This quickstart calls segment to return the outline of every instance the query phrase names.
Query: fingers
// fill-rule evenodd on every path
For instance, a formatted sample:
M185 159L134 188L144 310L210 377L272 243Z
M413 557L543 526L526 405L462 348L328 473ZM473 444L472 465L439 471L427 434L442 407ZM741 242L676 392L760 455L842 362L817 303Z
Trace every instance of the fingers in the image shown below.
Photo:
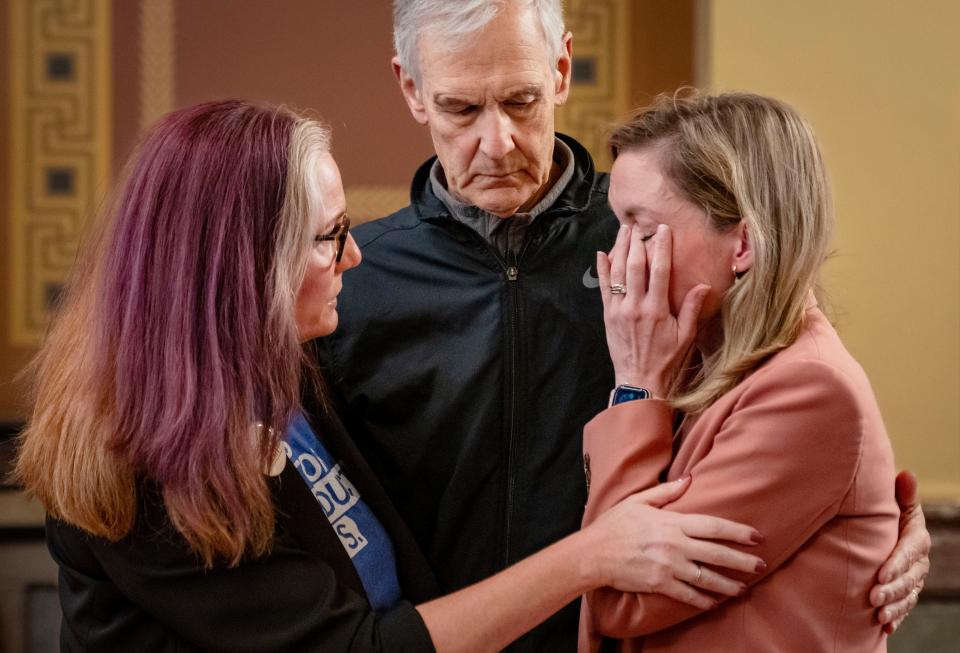
M691 564L684 580L692 586L728 596L738 596L742 594L746 591L746 584L741 582L730 579L709 568L695 564Z
M911 509L909 514L901 517L901 527L897 544L892 554L880 569L878 576L880 583L885 584L892 582L897 576L902 576L919 561L927 557L929 553L931 544L929 533L926 528L922 511L918 506Z
M875 607L881 607L899 602L908 597L911 591L920 589L929 571L929 558L923 557L915 563L903 574L897 577L889 583L877 585L872 588L870 594L870 602Z
M751 574L760 573L766 569L766 563L757 556L736 550L717 543L700 540L690 540L684 547L684 553L689 559L716 566Z
M611 295L610 288L610 260L606 253L598 251L596 261L597 275L599 283L604 311L605 315L609 305Z
M909 592L904 598L891 604L886 606L878 611L878 621L885 626L891 627L888 632L892 632L913 608L917 605L919 597L919 591L915 589Z
M916 548L905 543L901 537L894 551L881 568L878 577L881 583L885 585L889 584L897 578L903 577L906 573L918 559L919 552Z
M870 593L870 601L873 606L880 607L877 613L877 619L887 634L892 634L899 626L903 620L916 605L926 577L929 571L929 559L925 556L919 560L904 574L887 584L875 586Z
M902 623L906 617L901 617L892 623L883 625L883 631L888 635L892 635L899 627Z
M649 296L654 306L669 313L669 298L668 298L672 251L672 235L668 225L660 224L653 239L653 252L650 262L649 287Z
M688 604L703 610L709 610L717 606L717 601L702 592L698 591L694 587L687 583L677 579L673 579L665 584L658 592L683 603Z
M624 284L626 277L626 269L627 259L629 252L631 228L623 224L618 233L617 239L608 257L610 261L610 269L609 282L612 284Z
M647 286L647 265L646 248L643 242L641 230L637 228L630 229L629 248L626 264L626 275L625 280L630 298L637 302L644 297Z
M895 480L895 490L896 498L902 512L906 512L913 508L917 503L917 496L918 484L915 475L907 470L903 470L897 476Z
M749 526L721 518L704 515L685 515L678 515L680 528L688 536L700 539L723 540L734 542L746 545L755 545L761 543L764 538L757 530Z
M634 495L636 499L653 507L659 508L666 504L680 498L689 486L690 476L688 475L671 482L661 484L647 490L638 493Z

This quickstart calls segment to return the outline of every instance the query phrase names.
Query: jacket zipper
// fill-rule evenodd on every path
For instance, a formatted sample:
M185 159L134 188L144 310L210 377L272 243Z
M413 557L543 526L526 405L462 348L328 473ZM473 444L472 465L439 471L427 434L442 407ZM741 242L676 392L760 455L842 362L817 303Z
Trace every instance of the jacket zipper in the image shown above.
M503 555L502 562L504 568L511 564L512 515L514 499L515 481L513 472L515 465L514 461L515 439L517 435L519 420L518 412L519 406L518 392L519 382L519 330L520 312L519 289L516 284L519 274L516 257L512 251L507 251L505 274L508 283L507 288L510 307L509 342L510 357L509 364L510 371L509 375L510 381L508 409L509 423L507 438L507 457Z
M505 473L506 481L504 511L504 526L501 561L504 568L511 564L512 515L513 508L515 483L513 478L515 439L519 423L519 400L518 396L519 378L519 340L520 304L519 289L516 283L519 279L519 263L530 242L529 238L523 245L518 256L511 251L506 252L506 258L492 244L471 228L461 224L475 238L484 244L492 254L502 268L507 285L510 315L508 346L509 350L509 374L510 384L507 401L508 424L506 436L507 463Z

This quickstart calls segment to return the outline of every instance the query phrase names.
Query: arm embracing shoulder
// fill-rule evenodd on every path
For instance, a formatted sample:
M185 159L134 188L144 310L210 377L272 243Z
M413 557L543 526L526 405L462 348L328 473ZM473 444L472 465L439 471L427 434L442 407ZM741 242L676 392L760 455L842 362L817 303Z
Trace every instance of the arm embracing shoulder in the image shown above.
M736 404L719 425L710 451L687 471L693 476L690 487L680 498L663 508L683 513L707 514L754 526L766 538L759 547L732 546L762 557L768 565L764 573L753 575L723 569L722 574L751 585L774 571L836 514L852 484L859 465L862 442L862 423L855 384L841 372L817 360L798 360L763 369L743 383L747 384ZM589 593L586 598L596 630L615 637L637 636L663 629L702 612L694 607L657 594L629 594L606 588Z

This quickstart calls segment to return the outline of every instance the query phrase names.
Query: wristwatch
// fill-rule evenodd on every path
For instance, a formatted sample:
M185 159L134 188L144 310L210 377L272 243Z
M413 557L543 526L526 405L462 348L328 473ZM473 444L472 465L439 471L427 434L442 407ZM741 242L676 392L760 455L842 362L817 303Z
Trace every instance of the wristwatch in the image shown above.
M609 405L611 406L629 401L652 398L652 394L649 390L625 384L618 385L611 393Z

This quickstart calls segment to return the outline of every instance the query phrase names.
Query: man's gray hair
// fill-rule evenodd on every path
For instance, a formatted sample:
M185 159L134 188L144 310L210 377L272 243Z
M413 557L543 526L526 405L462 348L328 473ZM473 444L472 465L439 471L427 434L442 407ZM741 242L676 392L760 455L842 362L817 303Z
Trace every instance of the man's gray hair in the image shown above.
M417 48L419 36L426 31L435 32L450 48L455 48L471 35L479 31L492 21L507 2L525 2L533 7L538 17L547 47L550 67L554 66L562 53L564 28L562 0L394 0L394 45L400 64L420 89L422 79Z

